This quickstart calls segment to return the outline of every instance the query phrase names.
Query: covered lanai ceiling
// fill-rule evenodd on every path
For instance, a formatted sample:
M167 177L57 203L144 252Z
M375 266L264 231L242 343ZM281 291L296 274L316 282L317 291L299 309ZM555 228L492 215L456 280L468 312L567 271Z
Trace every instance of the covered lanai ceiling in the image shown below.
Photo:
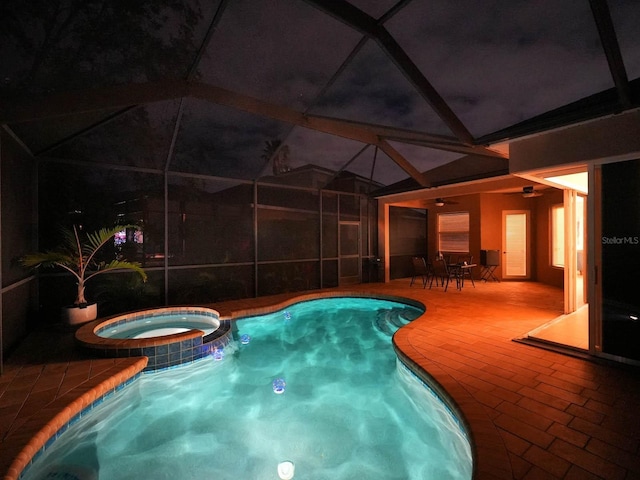
M428 171L470 155L473 162L495 164L495 159L508 156L497 144L510 138L639 107L638 80L640 73L640 4L635 0L512 1L438 0L135 0L10 0L0 3L0 122L37 157L252 180L313 164L336 171L345 169L385 185L409 178L423 186L431 186Z

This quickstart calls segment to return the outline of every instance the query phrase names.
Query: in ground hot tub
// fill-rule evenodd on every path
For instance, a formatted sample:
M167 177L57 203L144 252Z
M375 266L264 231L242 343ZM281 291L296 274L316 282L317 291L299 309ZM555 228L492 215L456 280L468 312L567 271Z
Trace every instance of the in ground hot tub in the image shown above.
M167 313L148 313L130 318L126 316L126 321L104 326L95 331L98 336L106 338L129 339L134 339L158 337L187 332L191 330L201 330L205 336L209 335L219 328L220 324L219 318L216 311L199 311L189 312L175 311Z
M130 313L110 318L97 320L81 327L76 333L76 340L86 349L102 357L122 357L145 356L149 359L146 370L155 370L172 367L211 355L216 359L223 355L224 348L231 340L230 320L221 320L217 311L201 307L169 307Z

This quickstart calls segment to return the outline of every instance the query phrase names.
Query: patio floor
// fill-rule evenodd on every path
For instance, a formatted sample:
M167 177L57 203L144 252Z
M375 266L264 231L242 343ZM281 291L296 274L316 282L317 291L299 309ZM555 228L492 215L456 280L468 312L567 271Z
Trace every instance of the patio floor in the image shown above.
M478 461L476 478L553 479L640 479L640 369L621 365L607 365L511 341L562 314L562 290L530 282L476 283L475 289L468 282L461 292L452 287L445 293L442 288L424 289L419 284L409 288L409 278L384 284L364 284L330 291L350 291L399 296L418 300L427 306L426 314L399 331L394 338L396 345L452 395L469 425L475 442ZM57 412L101 382L135 366L136 359L90 359L75 348L72 333L50 327L32 335L5 361L5 372L0 378L0 471L4 477L13 460ZM225 302L213 305L223 316L246 309L266 309L296 295L278 296Z

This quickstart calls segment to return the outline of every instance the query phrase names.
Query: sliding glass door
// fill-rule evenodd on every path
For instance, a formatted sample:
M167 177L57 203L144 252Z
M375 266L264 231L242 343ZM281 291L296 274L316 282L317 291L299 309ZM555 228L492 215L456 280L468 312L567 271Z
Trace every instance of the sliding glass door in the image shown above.
M600 248L602 351L610 355L640 361L640 297L638 293L637 275L640 270L640 196L637 189L640 184L640 159L601 165L601 194L600 201L601 217Z

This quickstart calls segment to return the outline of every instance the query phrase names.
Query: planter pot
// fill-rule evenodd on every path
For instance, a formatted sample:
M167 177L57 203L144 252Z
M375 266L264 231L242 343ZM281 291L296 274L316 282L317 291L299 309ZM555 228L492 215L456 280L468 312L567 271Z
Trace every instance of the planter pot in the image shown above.
M63 323L69 326L75 326L95 320L97 317L97 303L89 304L86 307L82 308L74 306L66 307L62 308L62 317Z

